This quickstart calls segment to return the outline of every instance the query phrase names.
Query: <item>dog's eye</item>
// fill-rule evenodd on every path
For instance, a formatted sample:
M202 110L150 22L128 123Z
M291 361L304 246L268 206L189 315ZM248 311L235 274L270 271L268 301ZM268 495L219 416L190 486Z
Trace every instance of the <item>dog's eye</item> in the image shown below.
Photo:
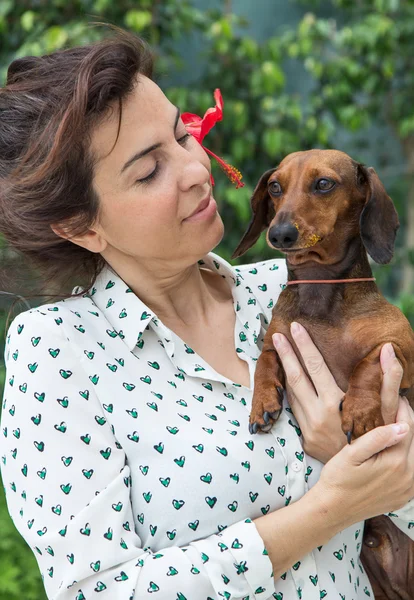
M365 536L364 539L364 545L365 545L371 548L376 548L382 545L382 541L377 536L370 532L370 533Z
M322 178L317 181L315 186L316 190L323 191L327 191L331 190L335 186L335 182L331 180Z
M272 195L279 195L282 193L282 189L280 184L276 181L273 181L269 184L268 189L269 193Z

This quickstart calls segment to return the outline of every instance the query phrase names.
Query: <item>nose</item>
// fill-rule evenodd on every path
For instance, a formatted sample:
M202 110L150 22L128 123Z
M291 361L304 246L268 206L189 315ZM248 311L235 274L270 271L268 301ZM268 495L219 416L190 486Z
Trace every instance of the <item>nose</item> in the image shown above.
M205 186L206 183L210 184L210 172L208 168L209 160L203 149L200 147L195 150L189 151L184 148L181 148L182 152L177 151L175 157L177 161L180 174L180 186L183 191L187 191L191 189L195 186Z
M270 243L276 248L288 248L292 247L297 240L299 233L297 229L293 224L287 223L283 223L278 225L273 226L270 230L268 236Z

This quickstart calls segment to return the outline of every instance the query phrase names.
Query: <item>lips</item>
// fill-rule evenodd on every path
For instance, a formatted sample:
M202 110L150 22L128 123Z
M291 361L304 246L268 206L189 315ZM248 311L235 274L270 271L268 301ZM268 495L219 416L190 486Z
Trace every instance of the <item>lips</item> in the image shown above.
M320 246L320 242L324 241L324 238L320 238L316 243L302 247L296 248L285 248L279 247L275 248L279 251L286 254L307 253L312 253L316 248L315 252L313 253L318 254L317 250L318 250ZM273 247L272 244L271 247Z
M210 191L207 196L201 201L197 207L187 218L189 218L200 212L205 209L208 205L210 201Z

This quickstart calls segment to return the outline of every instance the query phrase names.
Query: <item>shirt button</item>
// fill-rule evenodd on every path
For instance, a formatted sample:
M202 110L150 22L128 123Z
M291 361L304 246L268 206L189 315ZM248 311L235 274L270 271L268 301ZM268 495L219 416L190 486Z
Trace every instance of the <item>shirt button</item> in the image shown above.
M298 461L294 461L291 465L293 471L298 472L302 469L302 463Z

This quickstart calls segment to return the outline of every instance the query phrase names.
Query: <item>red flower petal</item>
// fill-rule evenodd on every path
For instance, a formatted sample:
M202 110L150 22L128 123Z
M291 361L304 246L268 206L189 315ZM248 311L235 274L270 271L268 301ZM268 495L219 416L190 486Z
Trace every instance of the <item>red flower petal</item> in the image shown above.
M181 117L187 131L201 144L204 138L207 134L217 122L222 120L223 116L223 108L224 104L220 89L217 88L214 92L214 98L216 103L215 107L208 109L203 118L191 113L183 113ZM204 146L202 146L206 152L215 158L232 183L236 183L236 189L245 186L241 181L243 175L234 167L230 165L223 160ZM213 186L214 180L211 174L211 180Z
M216 106L222 111L223 111L224 104L221 92L219 88L216 88L214 92L214 98L216 102Z
M191 134L200 144L201 142L200 136L201 134L202 118L197 115L190 113L184 113L180 116L186 128L187 132Z
M202 120L201 131L201 138L200 142L202 142L204 138L214 126L217 122L222 120L223 116L223 102L220 90L216 89L214 93L214 97L216 101L216 106L207 110Z
M188 132L192 134L199 143L202 143L203 139L212 128L216 122L222 120L223 110L223 101L221 93L219 89L215 89L214 96L216 102L216 106L207 110L203 118L201 118L197 115L190 113L183 113L181 116L183 122Z

